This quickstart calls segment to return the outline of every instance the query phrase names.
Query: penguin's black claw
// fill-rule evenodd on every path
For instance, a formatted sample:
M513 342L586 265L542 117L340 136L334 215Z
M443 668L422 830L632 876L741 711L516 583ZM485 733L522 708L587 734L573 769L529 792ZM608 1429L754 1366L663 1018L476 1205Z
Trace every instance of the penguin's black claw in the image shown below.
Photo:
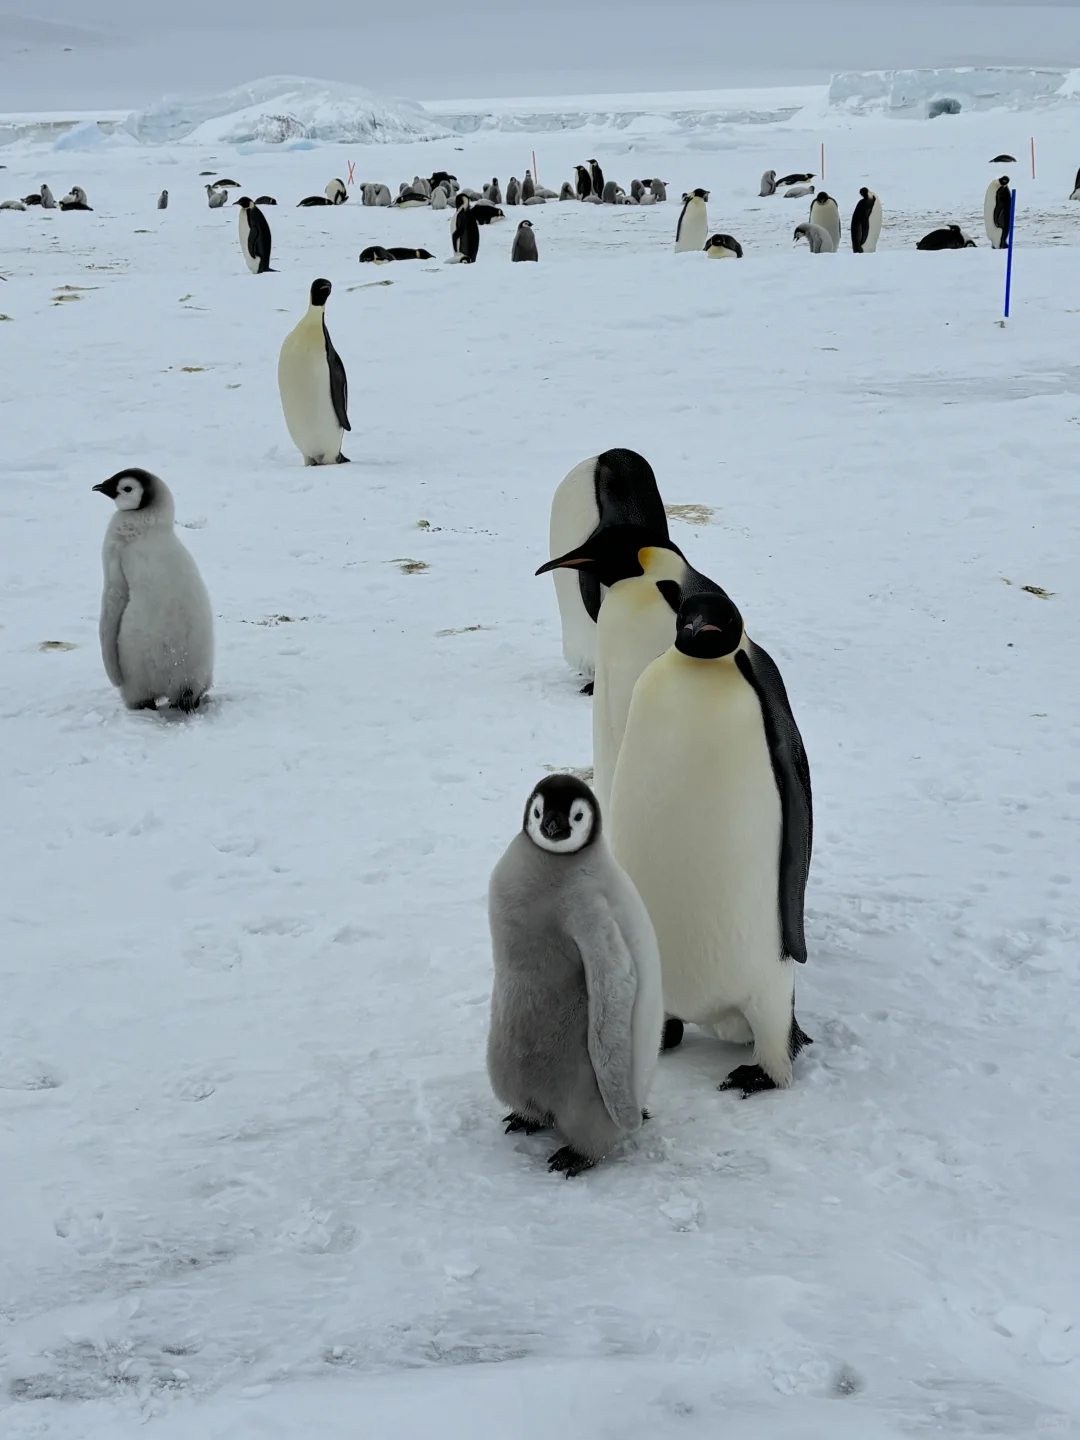
M580 688L579 694L591 696L594 694L594 681L590 681Z
M351 463L350 458L343 455L344 454L339 453L335 463L340 464L347 463Z
M643 1123L647 1122L652 1119L651 1113L646 1109L642 1109L641 1116L642 1114L642 1121Z
M680 1019L673 1017L669 1017L665 1020L662 1038L661 1051L665 1052L677 1048L682 1043L684 1036L684 1022Z
M157 707L157 700L155 698L129 704L128 708L133 711L156 711Z
M185 713L191 713L198 709L201 701L201 696L196 696L192 690L185 690L178 697L174 704L174 708Z
M562 1172L567 1179L574 1177L593 1167L595 1162L588 1159L568 1146L564 1146L557 1151L549 1158L548 1165L549 1171L555 1173Z
M740 1089L744 1099L753 1094L777 1088L775 1081L757 1064L737 1066L717 1088L721 1091Z
M515 1112L511 1112L502 1118L505 1126L504 1134L521 1133L528 1135L539 1134L550 1127L547 1123L532 1120Z

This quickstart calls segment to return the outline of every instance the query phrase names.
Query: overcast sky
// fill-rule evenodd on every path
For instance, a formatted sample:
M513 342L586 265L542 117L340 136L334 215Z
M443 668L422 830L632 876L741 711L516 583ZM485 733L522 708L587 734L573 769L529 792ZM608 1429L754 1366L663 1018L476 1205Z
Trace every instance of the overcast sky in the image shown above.
M1080 0L1015 0L1008 6L977 0L684 0L342 0L25 0L0 2L0 110L55 108L62 103L122 106L146 103L165 92L204 93L267 74L284 73L353 81L370 89L419 99L711 88L734 85L822 81L832 70L963 64L1080 65Z

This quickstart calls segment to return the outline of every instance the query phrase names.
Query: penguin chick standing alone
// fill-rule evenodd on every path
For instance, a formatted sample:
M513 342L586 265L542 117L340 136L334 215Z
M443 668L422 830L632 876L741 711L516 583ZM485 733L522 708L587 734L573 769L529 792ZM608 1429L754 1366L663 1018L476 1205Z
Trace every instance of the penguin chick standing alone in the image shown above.
M810 207L809 223L825 230L832 240L832 249L834 253L839 250L841 235L841 224L837 202L822 189L816 196Z
M207 194L209 208L221 208L227 203L227 191L215 188L213 185L208 183L205 187Z
M796 226L793 235L793 239L796 243L801 239L806 239L812 254L829 253L836 253L835 246L831 235L819 225L803 222Z
M759 193L760 198L775 195L777 188L776 170L768 170L763 173L761 179Z
M240 249L251 273L261 274L270 271L271 233L266 218L250 198L246 196L235 202L242 210L238 218Z
M328 280L316 279L311 286L308 311L283 342L278 363L279 392L286 424L294 443L308 465L348 463L341 451L343 432L351 429L347 413L348 385L345 369L331 341L325 321L325 306L332 288Z
M1008 236L1011 206L1010 180L1008 176L1003 176L991 182L987 190L984 203L984 217L985 229L992 248L1003 249L1008 247Z
M175 535L173 496L162 480L146 470L130 467L92 488L115 502L116 510L107 528L102 553L104 579L99 628L102 656L106 673L129 709L153 709L162 696L174 707L188 712L197 709L213 680L213 621L209 598L193 557Z
M684 204L678 220L675 247L676 253L704 250L708 233L707 203L709 196L709 191L698 188L684 195Z
M157 208L162 211L168 207L168 200L169 194L168 190L163 190L159 196L157 203Z
M859 192L861 197L853 212L850 230L853 253L875 253L882 225L882 210L879 198L866 187L862 187Z
M602 835L600 810L589 788L571 775L553 775L539 782L528 799L522 828L495 867L488 890L494 971L487 1067L495 1095L512 1109L504 1119L507 1134L557 1128L567 1143L548 1158L548 1169L572 1177L592 1167L642 1124L645 1099L658 1055L663 1021L659 956L651 922L638 894L612 856Z
M665 1007L671 1015L712 1029L724 1041L754 1044L754 1063L733 1070L719 1088L741 1088L744 1094L791 1084L793 1059L808 1040L794 1017L794 964L805 961L804 898L812 845L812 804L809 767L780 673L771 658L746 636L739 610L721 590L688 598L678 611L675 644L645 670L635 688L614 778L610 820L613 853L635 883L653 921L661 953Z
M511 260L515 262L538 261L538 251L531 221L523 220L519 225L513 242Z

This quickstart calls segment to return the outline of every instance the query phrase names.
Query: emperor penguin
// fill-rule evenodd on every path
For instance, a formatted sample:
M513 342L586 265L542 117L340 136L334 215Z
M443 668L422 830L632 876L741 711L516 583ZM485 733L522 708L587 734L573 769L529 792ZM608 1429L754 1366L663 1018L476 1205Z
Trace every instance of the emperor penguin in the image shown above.
M236 203L241 211L238 221L239 241L243 257L250 271L257 274L270 272L271 240L270 227L265 217L249 196L243 196Z
M328 201L333 205L341 205L347 201L347 188L343 180L336 178L328 182L324 188L324 192Z
M506 206L518 206L521 202L521 185L515 176L511 176L507 183L505 200Z
M664 540L668 538L667 516L653 470L646 458L630 449L615 448L584 460L568 472L555 491L550 512L549 553L553 559L582 546L603 529L619 525L638 525ZM554 568L552 574L561 620L563 654L569 666L592 678L596 657L596 626L604 589L589 567ZM592 694L591 682L585 690Z
M697 188L683 196L684 203L678 221L675 242L675 252L701 252L705 247L708 231L707 203L710 192L701 188Z
M785 187L804 183L812 181L815 177L812 172L793 172L778 179L776 183L778 189Z
M157 203L157 208L162 211L168 207L168 203L169 193L167 189L160 193Z
M57 209L57 202L49 186L45 183L42 183L40 193L40 203L43 209Z
M793 1059L808 1040L794 1017L794 966L805 961L804 898L812 846L812 800L808 761L780 673L770 656L747 637L741 615L726 593L715 590L685 598L677 616L674 644L644 671L634 690L614 778L609 820L613 852L639 890L655 927L661 955L665 1007L670 1016L711 1029L721 1040L754 1044L753 1063L733 1070L719 1088L740 1088L743 1094L791 1084Z
M384 184L379 183L374 186L374 204L379 207L389 207L393 204L391 193L388 187Z
M223 207L226 203L228 194L227 190L215 188L213 185L208 183L205 187L207 194L209 208L214 209Z
M976 242L967 236L958 224L950 224L949 226L930 232L915 245L918 250L929 251L949 250L965 248L976 248Z
M523 220L519 225L513 241L511 259L514 262L538 261L538 251L535 236L531 221Z
M434 210L444 210L448 208L449 202L449 191L441 184L433 188L430 199L430 207Z
M343 432L351 430L347 412L348 384L344 366L330 339L325 318L325 305L333 287L328 280L319 278L311 283L307 312L282 343L278 365L279 392L287 428L306 465L348 463L341 451Z
M454 254L464 263L475 263L479 247L479 224L469 199L465 194L459 192L456 201L456 208L451 224L451 237Z
M841 238L841 223L837 202L822 189L817 194L810 208L809 223L826 231L832 239L832 249L834 253L839 250Z
M82 187L76 185L71 187L70 191L56 203L61 211L84 211L91 212L86 193ZM43 191L48 187L43 187Z
M647 1092L657 1061L663 1025L661 968L656 940L644 903L612 856L602 833L601 810L589 787L572 775L553 774L540 781L527 799L522 827L492 871L488 902L494 973L486 1065L494 1094L511 1109L503 1121L508 1134L556 1129L565 1143L548 1158L548 1170L572 1177L592 1167L642 1126Z
M768 170L763 173L761 179L759 193L760 197L772 196L776 194L778 188L776 174L775 170Z
M598 196L602 196L604 188L605 180L603 172L597 160L594 158L589 160L589 168L593 194Z
M1004 176L992 181L988 187L984 202L984 217L985 229L992 248L1003 249L1008 247L1008 238L1011 203L1010 180L1008 176Z
M1074 188L1070 196L1070 200L1080 200L1080 169L1078 169L1074 183Z
M743 250L740 243L731 235L720 233L710 237L705 246L705 252L709 258L743 258Z
M486 187L485 196L493 205L500 206L503 202L502 190L496 177L493 177L490 186Z
M647 182L650 192L654 198L655 203L661 203L666 202L667 198L666 186L662 180L656 177L654 177Z
M573 200L575 196L574 188L569 181L563 181L558 196L559 201L566 201Z
M882 225L882 210L879 198L865 186L859 190L860 199L853 212L850 229L852 248L855 253L875 253Z
M836 253L836 248L831 234L820 226L805 221L796 226L792 238L796 242L801 239L806 239L812 254Z
M523 203L526 203L536 195L536 185L531 170L527 168L525 172L525 176L521 186L521 199Z
M596 578L609 589L600 607L596 628L596 658L592 716L593 742L593 786L602 808L606 808L634 687L645 668L668 648L675 637L675 617L681 601L691 594L717 588L712 581L692 568L675 544L639 526L617 526L598 531L585 545L540 567L538 574L560 567L589 567Z
M645 188L641 180L634 178L631 182L630 192L631 198L634 202L640 203L642 195L645 193Z
M154 709L162 697L175 709L191 712L198 708L212 682L214 652L212 612L209 597L194 559L174 533L174 498L164 481L142 468L126 468L92 488L115 502L116 510L107 528L102 553L104 578L99 627L101 650L106 673L129 709Z

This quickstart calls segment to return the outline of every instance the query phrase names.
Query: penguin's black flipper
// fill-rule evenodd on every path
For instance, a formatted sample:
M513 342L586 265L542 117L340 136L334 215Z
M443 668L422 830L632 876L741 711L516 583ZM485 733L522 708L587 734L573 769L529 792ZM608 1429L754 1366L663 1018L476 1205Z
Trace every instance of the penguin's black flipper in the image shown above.
M561 1171L568 1179L576 1176L594 1167L595 1162L582 1155L569 1146L564 1146L557 1151L549 1158L548 1165L549 1171L557 1173Z
M351 427L347 413L348 391L347 375L343 364L331 341L324 317L323 326L326 358L330 379L331 399L338 422L344 431L350 431Z
M584 685L580 689L579 693L583 695L590 696L594 695L594 681L590 680Z

